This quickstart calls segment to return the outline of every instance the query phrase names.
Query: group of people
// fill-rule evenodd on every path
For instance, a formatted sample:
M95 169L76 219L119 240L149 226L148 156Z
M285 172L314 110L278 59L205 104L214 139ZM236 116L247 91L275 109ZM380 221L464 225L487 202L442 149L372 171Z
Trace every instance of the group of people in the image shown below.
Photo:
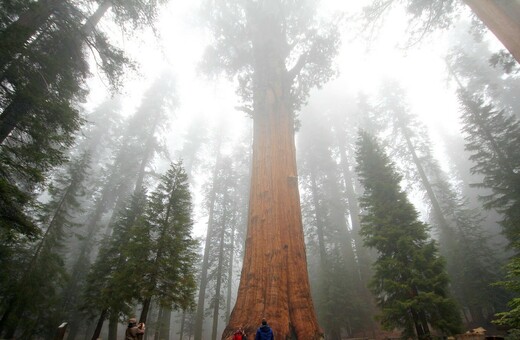
M266 319L262 319L262 321L261 325L257 330L254 340L274 340L274 337L272 329L269 326ZM244 328L240 328L234 333L233 338L233 340L247 340L246 332L242 329Z
M136 318L130 318L128 326L125 333L125 340L135 340L139 339L139 335L144 334L145 328L144 322L138 324ZM266 319L262 319L261 326L257 330L254 340L274 340L274 336L272 330L268 324ZM247 340L246 334L243 328L239 328L233 335L233 340Z

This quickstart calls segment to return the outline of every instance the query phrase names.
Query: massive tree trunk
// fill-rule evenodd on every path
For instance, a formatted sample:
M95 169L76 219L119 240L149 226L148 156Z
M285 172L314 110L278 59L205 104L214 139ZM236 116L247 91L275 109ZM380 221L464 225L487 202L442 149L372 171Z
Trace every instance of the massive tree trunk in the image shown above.
M250 191L249 212L244 261L236 304L222 338L227 340L236 328L243 326L248 334L253 334L262 318L266 318L271 326L277 339L295 338L302 339L322 339L322 332L317 321L310 293L299 197L294 138L294 116L290 106L288 78L280 49L284 44L278 40L281 35L279 24L263 25L261 31L254 30L253 46L255 51L254 74L254 116L253 161ZM277 18L262 19L269 23Z
M520 63L520 2L512 0L464 0L465 2L481 20L494 34L510 52L516 60Z

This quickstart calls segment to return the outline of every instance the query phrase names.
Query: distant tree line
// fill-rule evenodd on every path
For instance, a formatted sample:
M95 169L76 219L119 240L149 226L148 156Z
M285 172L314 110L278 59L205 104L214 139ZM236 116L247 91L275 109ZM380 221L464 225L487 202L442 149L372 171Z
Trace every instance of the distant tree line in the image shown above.
M115 96L87 114L78 107L88 93L85 82L91 70L88 60L92 55L114 91L122 86L124 73L135 66L97 25L108 10L125 31L152 25L163 1L99 1L15 0L0 5L0 331L2 338L53 338L57 325L67 320L69 339L100 336L104 323L108 320L108 339L118 339L117 326L137 313L157 338L172 334L172 314L178 318L180 336L217 339L224 319L228 334L233 325L247 321L251 329L255 316L242 312L230 317L247 233L251 154L249 137L230 145L234 152L226 153L223 128L211 136L200 122L194 122L177 154L183 161L173 161L162 137L176 105L174 78L166 71L149 86L134 114L125 119L120 115L121 97ZM518 65L507 51L492 52L482 40L460 44L446 55L447 70L457 86L462 128L452 147L463 152L450 160L452 168L446 169L437 158L429 131L407 104L406 93L395 80L383 84L379 94L371 97L361 94L346 108L311 105L296 116L312 86L321 85L334 74L330 67L339 39L335 26L318 33L317 26L290 26L292 35L272 34L286 49L277 50L259 33L303 16L313 24L314 7L291 7L292 19L284 22L274 0L259 12L277 25L268 25L253 15L256 2L243 2L247 17L235 6L209 12L214 29L223 29L228 35L209 49L205 67L238 76L238 92L246 104L242 107L261 126L268 126L264 104L283 103L285 136L289 142L300 123L298 164L308 268L317 317L327 339L373 336L380 328L401 331L403 336L415 338L455 334L465 326L500 324L520 329L518 286L520 213L520 128L518 98ZM400 1L415 20L427 14L437 19L416 32L449 27L459 6L453 2ZM198 180L202 181L207 232L200 245L193 237L193 188ZM382 14L394 1L380 0L366 11L369 19ZM418 193L426 213L421 215L408 196ZM236 30L253 34L251 46L244 37L232 34ZM229 54L228 44L238 42L241 54ZM271 81L279 92L257 92ZM259 179L253 187L261 202L263 183ZM289 70L281 60L288 55L295 64ZM237 27L225 25L238 15ZM269 102L270 94L279 96L280 101ZM265 165L257 154L256 168ZM312 44L306 39L300 31L313 37ZM289 183L291 190L298 190L295 181ZM318 325L308 325L317 335ZM331 104L339 98L324 97ZM283 151L275 156L286 159Z

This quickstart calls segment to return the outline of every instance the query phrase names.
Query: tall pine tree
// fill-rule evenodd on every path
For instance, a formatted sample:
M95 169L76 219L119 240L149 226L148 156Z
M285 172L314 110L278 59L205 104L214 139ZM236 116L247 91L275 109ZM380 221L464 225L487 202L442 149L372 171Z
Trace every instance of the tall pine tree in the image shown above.
M197 255L195 251L196 241L191 238L192 224L192 206L187 175L180 162L172 165L163 177L157 189L151 193L145 213L145 217L134 229L134 230L127 246L141 251L132 251L133 256L128 261L135 275L141 275L141 279L135 290L139 292L138 298L143 306L139 322L146 322L152 298L156 299L159 305L176 309L187 309L194 305L195 282L194 267Z
M378 257L374 265L374 276L371 282L371 287L382 310L381 317L382 326L388 329L400 328L404 337L427 338L431 336L430 326L446 334L453 334L459 331L460 319L458 309L453 299L449 296L448 279L443 259L439 255L435 242L428 239L428 226L419 220L417 211L409 201L406 194L400 187L401 176L397 173L394 166L373 137L362 131L358 142L357 161L357 171L361 182L365 190L360 202L363 209L361 233L367 246L375 248L378 252Z

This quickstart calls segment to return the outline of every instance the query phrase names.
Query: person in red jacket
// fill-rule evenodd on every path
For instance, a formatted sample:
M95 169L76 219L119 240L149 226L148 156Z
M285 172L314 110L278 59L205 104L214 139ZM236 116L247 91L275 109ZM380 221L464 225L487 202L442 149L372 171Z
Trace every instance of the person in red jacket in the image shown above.
M234 334L232 339L235 340L247 340L246 334L245 333L242 327L239 327Z

